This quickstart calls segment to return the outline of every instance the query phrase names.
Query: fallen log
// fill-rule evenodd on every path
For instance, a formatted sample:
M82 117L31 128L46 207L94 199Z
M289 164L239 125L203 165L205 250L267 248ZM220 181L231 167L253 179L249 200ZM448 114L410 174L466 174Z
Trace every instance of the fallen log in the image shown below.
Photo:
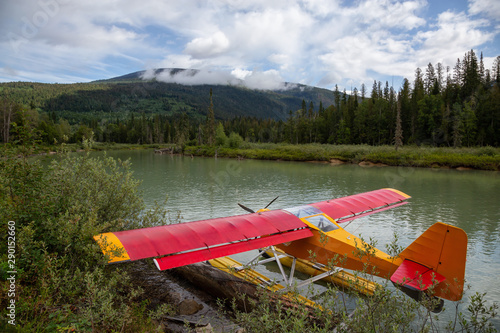
M193 285L216 298L226 300L231 300L235 299L236 304L239 310L246 312L252 310L252 302L249 300L258 301L258 287L251 283L228 274L206 263L197 263L186 266L176 268L169 270L174 274L179 276L188 281Z
M198 263L176 268L169 270L174 274L188 281L194 286L216 298L224 300L234 301L239 311L247 312L251 311L258 302L262 294L266 292L271 301L275 302L279 301L282 307L286 310L294 310L303 309L309 312L309 317L312 319L317 318L314 314L315 308L293 301L293 298L285 297L280 293L271 292L252 283L231 275L206 263Z

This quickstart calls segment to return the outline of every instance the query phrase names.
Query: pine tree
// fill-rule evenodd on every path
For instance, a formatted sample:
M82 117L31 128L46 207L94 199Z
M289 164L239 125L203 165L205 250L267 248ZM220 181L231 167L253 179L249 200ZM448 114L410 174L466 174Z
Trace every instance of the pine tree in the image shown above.
M462 96L464 99L472 96L472 95L476 90L480 83L480 78L477 58L473 50L471 50L465 54L462 64L462 76L463 80L462 85Z
M461 146L463 134L462 113L462 107L459 103L455 103L453 106L453 116L454 114L453 121L453 146L456 148Z
M436 78L435 71L433 66L432 63L429 63L427 67L426 72L424 84L424 88L426 93L429 94L432 92Z
M335 85L334 96L334 100L336 109L339 110L340 106L340 92L339 92L337 84Z
M403 133L407 134L411 132L411 90L409 81L405 78L400 92L398 100L401 105L401 109L402 127ZM405 141L408 143L408 140Z
M371 95L372 103L375 103L379 96L378 91L377 82L375 79L372 88Z
M399 147L403 146L403 133L401 117L401 95L398 94L397 103L396 124L394 140L395 142L395 150L397 151Z
M424 83L423 79L422 70L418 67L415 72L414 89L411 98L411 114L410 118L411 126L411 139L416 140L417 136L418 121L419 111L419 102L424 99L425 95Z
M462 64L459 58L458 57L457 62L454 68L453 79L453 83L457 86L461 86L463 78L462 77Z
M366 87L364 83L362 83L361 88L361 101L363 102L365 100L366 94Z
M213 102L212 95L212 89L210 89L210 101L206 122L206 143L211 146L215 143L215 119Z
M388 82L387 80L383 91L384 98L385 100L389 100L389 93L390 91Z
M483 55L482 51L480 55L479 72L480 80L482 84L486 84L486 77L484 64L483 59Z
M492 78L495 82L500 83L500 56L497 56L493 63L492 74Z
M440 93L444 86L444 69L442 64L438 62L436 72L436 77L439 88L439 91Z

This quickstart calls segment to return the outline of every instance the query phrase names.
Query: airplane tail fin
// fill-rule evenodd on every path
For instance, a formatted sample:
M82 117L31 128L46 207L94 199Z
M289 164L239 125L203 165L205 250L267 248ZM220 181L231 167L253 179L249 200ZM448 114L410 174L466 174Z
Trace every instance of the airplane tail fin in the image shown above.
M467 246L467 235L462 229L446 224L439 222L434 224L404 250L399 255L403 262L393 274L391 277L391 281L401 288L403 291L413 298L420 299L422 292L432 290L432 296L454 301L461 300L463 292Z

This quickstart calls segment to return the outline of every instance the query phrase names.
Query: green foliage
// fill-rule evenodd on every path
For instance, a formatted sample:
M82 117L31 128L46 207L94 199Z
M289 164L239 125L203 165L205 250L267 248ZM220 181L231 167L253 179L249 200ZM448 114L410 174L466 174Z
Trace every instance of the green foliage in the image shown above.
M108 266L92 236L102 232L159 225L170 219L169 212L157 205L146 212L137 188L139 184L132 176L129 163L105 157L96 159L87 153L71 154L61 151L60 156L49 165L43 165L39 160L27 157L33 153L38 132L26 122L16 128L16 141L22 146L7 146L0 162L0 210L4 221L16 221L16 243L17 295L23 295L16 299L16 317L19 329L32 332L45 331L77 331L82 332L119 331L130 332L160 330L152 320L173 309L164 305L153 312L142 298L140 289L135 288L127 271L117 266ZM292 309L273 299L263 297L250 313L234 313L238 323L249 331L273 332L277 330L289 332L331 332L335 326L338 332L357 332L416 331L435 330L438 325L429 310L432 300L423 299L423 307L385 285L369 298L346 295L333 288L323 295L314 296L326 311L310 311L301 305ZM454 149L404 147L398 155L391 147L306 145L302 146L286 144L246 144L240 148L219 148L220 155L236 156L230 154L269 158L328 160L333 156L361 160L366 156L375 158L410 156L412 160L436 160L441 156L449 154ZM496 315L498 305L488 306L480 293L471 297L468 314L457 313L455 321L448 325L452 331L485 332L495 331L488 319ZM478 149L459 150L466 158L498 161L497 148L487 147ZM186 151L198 154L214 154L216 147L187 146ZM6 242L4 238L0 245L0 273L6 270ZM5 314L7 281L0 281L0 306ZM357 253L361 257L371 257L374 246L364 243ZM357 303L355 311L348 310L345 297L354 297ZM93 145L92 140L85 140L82 144L88 151ZM6 223L2 222L1 229L2 237L7 234ZM400 252L400 247L394 245L389 247L394 254ZM4 320L0 325L2 329L8 327ZM335 258L340 265L343 259Z
M236 149L240 148L240 147L243 143L243 138L238 134L234 132L231 132L228 139L228 144L229 148Z
M15 221L16 231L16 244L17 294L16 315L18 327L27 331L55 331L59 330L94 331L105 331L120 330L133 332L146 330L153 331L155 327L139 303L141 292L133 286L126 272L116 267L108 267L93 236L111 230L120 230L165 224L168 212L158 206L146 212L138 188L139 182L133 179L129 163L109 158L93 158L88 153L72 154L61 152L60 157L47 166L42 165L39 160L27 157L31 154L32 131L19 132L24 149L15 150L0 160L0 209L2 213L0 261L4 267L6 249L7 221ZM7 299L2 295L0 302L5 312ZM2 280L1 287L4 291L8 284ZM90 146L93 142L87 141L84 146ZM18 152L24 153L18 158Z
M191 140L211 145L215 143L215 119L222 120L225 133L236 133L249 142L305 144L311 143L389 145L397 138L397 146L413 144L440 147L500 146L500 84L479 70L483 65L471 49L455 67L455 78L444 81L443 66L438 63L436 71L430 62L425 73L417 67L412 90L409 80L405 79L398 94L386 81L384 90L381 82L374 82L370 98L358 97L355 87L351 96L344 92L308 87L296 87L281 91L259 91L230 86L192 86L133 80L69 85L29 83L0 83L0 131L3 142L9 141L9 131L16 121L19 108L34 114L35 125L42 133L42 140L47 144L53 144L54 140L61 142L64 135L72 142L79 142L93 130L97 141L148 144L176 143L181 145ZM206 98L213 89L213 97ZM216 113L213 107L214 101L217 106Z
M352 288L348 289L340 289L330 285L325 292L319 293L310 288L307 297L314 300L321 308L309 308L297 300L290 301L296 306L285 307L282 299L262 289L258 302L253 301L250 312L240 312L233 302L233 310L237 323L246 330L250 332L354 332L358 333L393 332L497 332L490 320L497 315L498 303L488 306L484 299L484 294L475 294L470 297L471 301L466 313L459 312L458 306L462 302L453 302L456 307L444 308L445 317L437 316L432 311L439 301L432 297L433 286L428 289L428 294L417 302L396 289L386 280L383 284L379 284L372 296L364 296L357 293L355 287L358 282L350 281ZM355 255L366 263L370 263L375 251L373 240L368 243L362 240L362 244L358 244ZM358 276L374 281L371 273L376 269L367 264L362 272L357 272ZM390 251L400 253L401 248L397 243L399 238L395 235L393 242L389 246ZM329 267L342 266L344 258L332 258ZM449 318L446 314L451 311L452 321L446 322ZM311 257L316 258L315 254L311 252Z
M323 161L327 162L333 159L339 159L346 162L355 163L366 161L393 166L436 167L448 167L452 168L463 167L486 170L500 170L500 149L491 147L453 149L455 148L427 148L412 146L400 147L396 152L392 146L380 146L376 147L365 145L330 145L308 144L304 145L243 143L239 148L224 148L218 150L218 156L222 157L279 160L302 161ZM215 150L207 146L186 147L185 154L199 156L215 156Z
M225 133L224 130L222 123L218 123L215 132L215 145L218 146L226 146L227 144L228 138Z

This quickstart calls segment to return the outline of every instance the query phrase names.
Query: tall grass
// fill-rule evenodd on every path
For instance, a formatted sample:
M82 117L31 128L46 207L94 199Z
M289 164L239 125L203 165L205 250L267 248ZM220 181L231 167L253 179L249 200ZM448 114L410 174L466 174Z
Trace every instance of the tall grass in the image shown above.
M184 153L196 156L214 156L217 150L217 156L222 157L293 161L329 161L336 159L349 163L369 162L386 164L392 166L433 167L446 167L453 168L462 167L485 170L500 170L500 149L492 147L468 148L442 148L409 146L399 148L397 152L393 146L343 145L308 144L303 145L261 143L250 143L246 142L239 148L235 149L223 147L189 146L185 148Z

